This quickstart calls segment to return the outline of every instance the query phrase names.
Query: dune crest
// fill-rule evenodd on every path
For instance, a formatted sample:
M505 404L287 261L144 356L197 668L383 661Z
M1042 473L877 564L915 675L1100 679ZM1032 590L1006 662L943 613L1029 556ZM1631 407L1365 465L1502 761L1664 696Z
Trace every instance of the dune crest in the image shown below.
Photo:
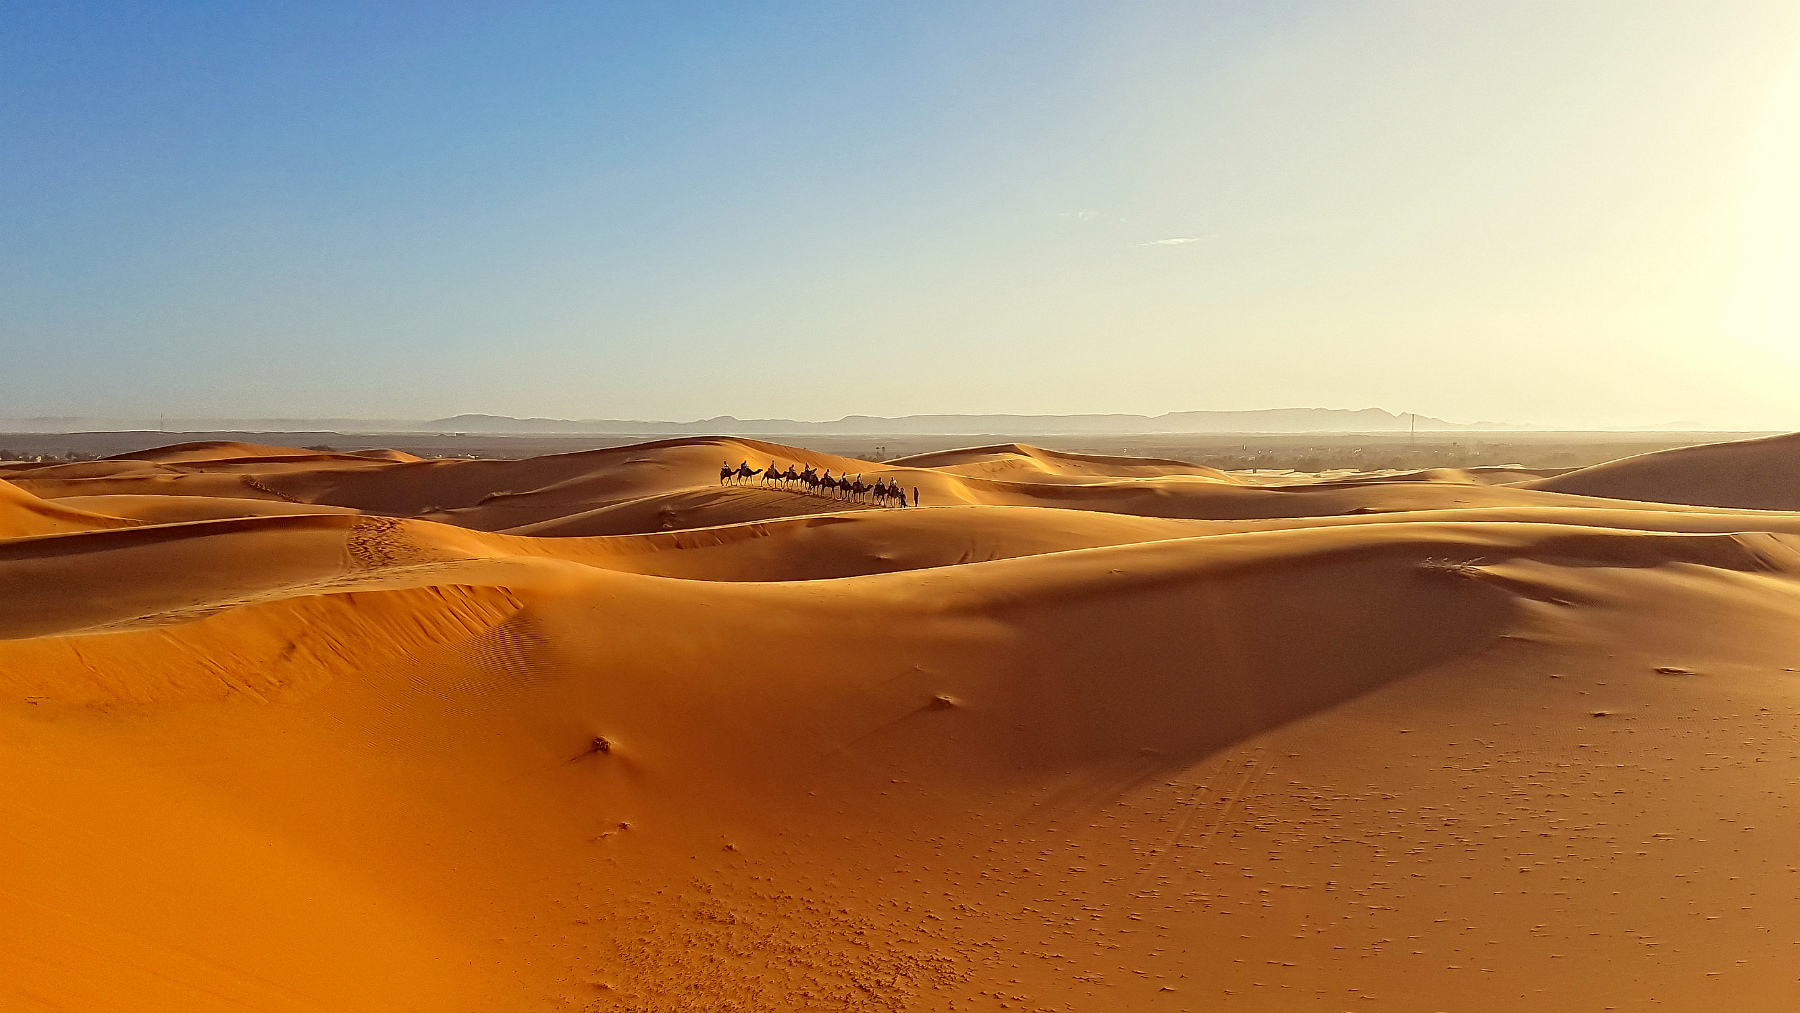
M0 538L7 538L130 526L135 520L90 511L75 505L64 504L39 498L9 482L0 479Z
M1679 448L1584 468L1533 483L1533 488L1586 495L1676 504L1788 511L1800 510L1800 433L1753 440Z

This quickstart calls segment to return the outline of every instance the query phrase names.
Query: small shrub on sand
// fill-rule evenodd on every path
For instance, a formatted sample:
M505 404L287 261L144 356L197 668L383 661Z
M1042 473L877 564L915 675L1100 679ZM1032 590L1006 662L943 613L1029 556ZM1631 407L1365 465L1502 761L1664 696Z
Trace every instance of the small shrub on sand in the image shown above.
M1419 569L1428 574L1469 579L1477 579L1483 575L1481 567L1482 559L1458 560L1442 557L1428 557L1418 564Z

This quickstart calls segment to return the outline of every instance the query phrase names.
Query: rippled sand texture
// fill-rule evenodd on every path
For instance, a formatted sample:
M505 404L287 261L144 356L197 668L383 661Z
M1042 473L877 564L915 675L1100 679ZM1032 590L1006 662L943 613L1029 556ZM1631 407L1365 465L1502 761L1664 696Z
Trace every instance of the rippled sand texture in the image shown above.
M1448 471L1277 484L1172 462L1083 457L1005 445L870 465L751 440L691 439L520 461L464 461L203 443L81 464L0 466L0 1008L32 1010L334 1011L703 1010L1773 1010L1800 1004L1800 437L1656 454L1565 474ZM894 477L925 504L899 511L716 478L721 462Z

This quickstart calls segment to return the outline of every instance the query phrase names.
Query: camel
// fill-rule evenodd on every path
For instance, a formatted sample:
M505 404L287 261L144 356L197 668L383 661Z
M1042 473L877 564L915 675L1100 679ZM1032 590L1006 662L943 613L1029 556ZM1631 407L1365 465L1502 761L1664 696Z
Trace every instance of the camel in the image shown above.
M719 477L719 481L721 486L731 479L736 471L726 462L722 462L722 465Z
M745 460L738 467L735 472L739 481L747 480L757 475L763 473L761 469L751 470Z

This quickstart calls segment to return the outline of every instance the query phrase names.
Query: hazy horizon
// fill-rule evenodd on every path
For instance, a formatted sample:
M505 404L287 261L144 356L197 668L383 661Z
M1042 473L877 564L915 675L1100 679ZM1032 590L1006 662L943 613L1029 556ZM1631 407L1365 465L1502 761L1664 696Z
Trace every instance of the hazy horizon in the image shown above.
M0 270L0 417L441 418L463 413L570 419L838 418L848 415L1131 413L1382 405L1444 419L1581 428L1800 428L1800 9L1773 1L1708 4L910 5L904 9L783 6L402 9L329 3L302 10L17 9L1 32Z
M432 418L385 416L270 416L68 415L0 416L0 432L52 434L86 432L250 433L293 434L312 432L419 434L443 428L443 424L482 421L486 424L466 426L471 433L537 435L550 434L664 437L720 420L742 424L703 430L707 434L804 437L808 435L983 435L1042 436L1287 434L1333 436L1406 432L1409 415L1415 431L1443 434L1521 434L1570 432L1759 434L1790 431L1777 428L1734 428L1707 425L1696 420L1672 419L1659 424L1571 428L1517 420L1458 420L1374 407L1358 409L1285 406L1234 411L1179 411L1149 415L1141 413L929 413L895 416L875 416L855 413L828 418L763 417L745 418L724 414L687 418L597 418L571 419L540 416L519 417L470 412ZM1104 420L1131 418L1153 423L1173 415L1271 416L1286 413L1319 413L1318 425L1173 428L1079 425L1064 429L1048 428L1034 420ZM920 424L926 420L1017 420L1012 428L961 429L935 428ZM1396 423L1388 427L1352 425L1347 417L1382 411ZM583 424L617 424L624 429L577 428ZM886 428L865 425L872 422L913 423ZM547 429L522 428L532 423L546 423ZM829 429L841 423L852 428ZM791 422L795 429L777 428Z

